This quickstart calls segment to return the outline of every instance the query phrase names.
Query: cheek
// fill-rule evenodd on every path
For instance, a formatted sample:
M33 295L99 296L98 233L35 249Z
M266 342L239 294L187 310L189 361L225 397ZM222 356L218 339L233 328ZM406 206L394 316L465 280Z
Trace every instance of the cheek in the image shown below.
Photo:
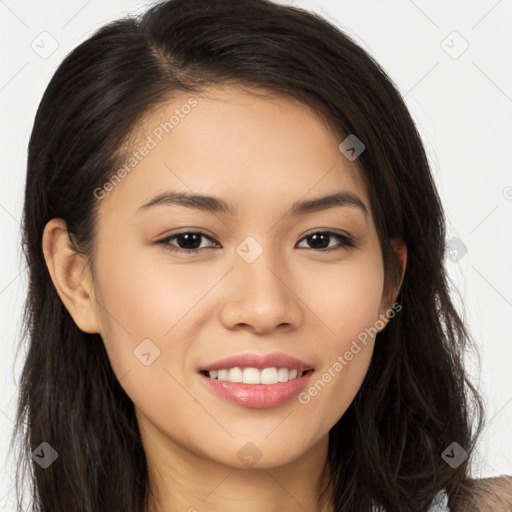
M325 334L323 343L332 350L336 349L343 350L346 344L367 328L375 324L379 317L383 291L384 279L383 268L379 253L375 252L359 258L355 258L333 271L332 267L317 270L312 277L308 277L307 286L304 290L314 307L318 317L328 329L321 331Z
M334 336L323 338L321 342L323 356L321 366L314 373L308 385L298 397L298 401L305 409L309 418L316 418L315 430L319 432L328 431L344 414L354 399L361 386L369 367L373 352L375 334L372 330L372 322L374 318L374 308L370 308L364 312L358 310L358 315L343 319L343 323Z
M314 430L318 432L325 432L330 430L344 414L351 404L360 388L369 367L373 349L373 342L365 344L356 342L343 347L347 349L333 354L327 365L321 368L311 379L309 384L298 397L298 401L304 409L307 417L315 420Z
M100 272L101 295L118 324L132 329L134 336L154 336L161 338L190 312L226 271L226 266L198 265L180 264L164 253L165 249L147 249L133 248L131 252L118 258L115 266L106 267ZM107 315L106 320L111 324L113 319Z
M317 341L322 353L321 366L311 379L310 384L299 397L299 401L309 412L310 416L318 419L317 430L323 431L332 427L346 411L356 395L363 381L371 361L376 331L382 327L379 318L384 279L381 261L377 254L347 267L337 274L330 273L329 287L317 294L321 320L330 329L322 329Z
M115 255L116 265L104 264L115 258L107 258L109 250L104 245L101 265L98 265L96 290L103 338L112 365L119 378L132 368L139 368L138 351L148 349L152 358L164 354L167 343L176 338L175 333L187 322L187 313L191 311L211 285L208 280L202 280L196 275L192 283L189 275L179 267L151 265L143 257L144 251L110 250ZM180 344L173 342L173 351L180 353Z
M98 301L103 305L100 312L103 330L102 335L112 368L121 386L138 409L153 420L159 419L164 425L193 423L201 411L199 407L191 404L191 397L183 386L184 382L182 366L186 358L191 332L190 319L193 315L193 309L211 285L198 286L201 280L190 282L190 277L176 266L171 272L155 265L151 267L134 258L118 259L117 266L98 273L98 280L101 284ZM179 423L176 419L177 411L181 411Z

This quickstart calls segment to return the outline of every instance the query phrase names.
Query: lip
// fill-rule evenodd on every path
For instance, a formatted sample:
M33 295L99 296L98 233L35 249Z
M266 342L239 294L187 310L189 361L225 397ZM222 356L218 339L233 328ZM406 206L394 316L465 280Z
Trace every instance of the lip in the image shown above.
M311 371L301 376L289 381L269 385L257 384L234 383L212 379L203 374L199 374L202 381L208 389L231 402L244 407L259 409L265 409L277 407L282 405L298 394L305 388L315 371Z
M284 353L277 352L268 354L254 354L248 353L231 356L199 368L199 372L232 368L237 367L245 368L250 367L260 369L275 367L280 368L296 369L300 371L306 371L314 368L312 365L304 361Z

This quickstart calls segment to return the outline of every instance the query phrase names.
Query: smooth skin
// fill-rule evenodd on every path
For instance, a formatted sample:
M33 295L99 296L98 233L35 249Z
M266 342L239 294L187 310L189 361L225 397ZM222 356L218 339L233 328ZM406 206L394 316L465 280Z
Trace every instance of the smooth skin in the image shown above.
M294 398L277 408L255 409L236 405L210 391L201 380L198 368L234 354L284 352L310 363L315 369L311 385L348 350L360 332L376 324L394 303L399 289L387 289L380 247L367 194L356 160L351 162L338 150L339 141L312 109L292 99L278 96L258 97L238 88L210 88L194 96L199 103L159 142L153 131L190 99L180 95L147 115L133 140L132 153L151 136L157 143L128 175L101 199L92 275L85 258L72 250L63 219L52 219L45 228L43 248L50 275L66 308L82 332L101 334L115 375L134 403L155 491L149 511L270 512L316 510L316 501L329 476L322 472L327 454L329 431L350 405L363 381L373 353L374 338L305 405ZM139 209L157 195L169 190L211 195L233 204L237 214L201 211L190 207L165 204ZM287 213L295 201L314 199L344 189L360 198L369 214L351 204L293 216ZM241 257L236 248L250 235L263 251L251 264ZM208 237L195 238L199 253L187 253L187 241L179 237L167 241L167 246L157 242L176 233L204 231ZM146 338L161 351L147 367L133 353ZM348 247L333 236L314 241L311 234L332 231L356 240L356 247ZM254 453L256 464L245 463L238 453L247 444ZM398 239L393 243L405 270L407 249Z

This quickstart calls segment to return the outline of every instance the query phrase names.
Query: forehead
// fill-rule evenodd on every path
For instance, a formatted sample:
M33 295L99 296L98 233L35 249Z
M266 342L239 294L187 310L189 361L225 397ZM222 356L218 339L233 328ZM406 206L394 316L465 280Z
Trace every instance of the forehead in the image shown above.
M181 93L146 114L138 124L127 146L123 163L126 172L107 193L99 208L106 212L132 215L153 197L168 190L200 193L221 197L235 206L237 213L252 213L254 209L275 205L279 207L296 202L300 198L315 197L341 189L358 194L370 212L363 176L356 162L348 160L339 150L340 140L313 109L292 98L276 95L255 95L250 92L228 87L207 89L200 93L191 94Z

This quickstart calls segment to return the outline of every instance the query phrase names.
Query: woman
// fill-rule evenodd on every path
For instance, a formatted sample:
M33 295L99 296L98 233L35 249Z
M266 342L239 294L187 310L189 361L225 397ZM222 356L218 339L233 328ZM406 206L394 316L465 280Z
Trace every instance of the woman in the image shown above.
M444 267L445 233L443 213L419 135L398 91L377 63L337 28L312 13L262 0L173 0L152 6L140 19L125 19L107 25L71 52L54 75L39 106L30 141L24 215L24 248L31 274L25 320L30 346L21 381L17 428L28 423L23 461L34 460L34 505L37 510L155 512L174 510L308 510L336 512L466 510L484 497L468 476L469 461L482 423L481 401L463 370L462 357L470 338L450 299Z

